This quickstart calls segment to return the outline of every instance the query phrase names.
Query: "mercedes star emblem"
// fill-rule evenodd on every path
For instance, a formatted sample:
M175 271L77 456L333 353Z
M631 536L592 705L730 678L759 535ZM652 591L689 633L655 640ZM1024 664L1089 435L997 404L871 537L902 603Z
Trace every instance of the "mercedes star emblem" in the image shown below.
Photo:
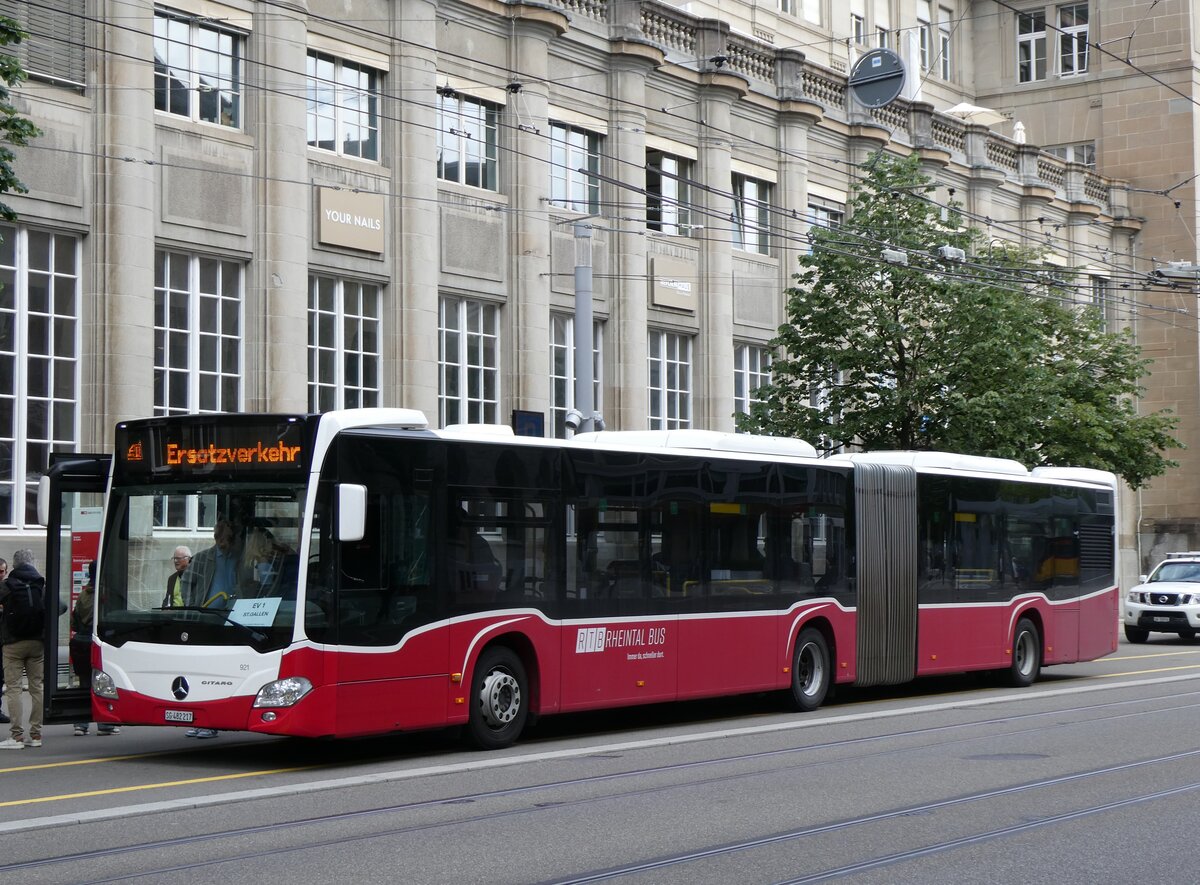
M189 685L185 677L179 676L172 682L172 693L177 700L183 700L188 696L189 690Z

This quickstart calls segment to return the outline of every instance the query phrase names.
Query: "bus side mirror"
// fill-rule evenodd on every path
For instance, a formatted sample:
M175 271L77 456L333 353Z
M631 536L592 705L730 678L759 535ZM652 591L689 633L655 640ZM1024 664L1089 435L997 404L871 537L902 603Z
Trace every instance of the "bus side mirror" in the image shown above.
M351 542L363 540L365 533L367 498L367 490L364 485L352 484L339 484L337 488L338 492L337 537L339 542Z
M37 497L37 517L39 525L44 527L48 526L50 519L50 478L47 474L39 477Z

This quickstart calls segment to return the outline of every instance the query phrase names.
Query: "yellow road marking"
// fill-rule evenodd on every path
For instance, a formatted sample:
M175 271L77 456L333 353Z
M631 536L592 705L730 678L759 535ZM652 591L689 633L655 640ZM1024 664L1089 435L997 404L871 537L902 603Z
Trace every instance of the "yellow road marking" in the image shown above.
M322 767L314 765L213 776L166 782L105 789L10 801L0 802L0 808L37 804L71 799L110 795L181 786L216 782L277 774L292 773ZM51 766L31 766L28 768L39 768ZM131 757L114 757L118 758L133 758Z
M95 757L84 759L39 763L15 766L7 768L0 768L0 774L51 768L76 766L92 764L179 755L179 751L160 751L137 754L102 757Z
M1082 677L1088 679L1104 679L1125 676L1134 676L1175 671L1200 669L1200 664L1182 666L1160 668L1119 673L1099 674Z
M1124 660L1136 660L1185 655L1191 656L1200 655L1200 649L1196 650L1181 650L1175 651L1137 655L1122 655L1096 659L1097 662Z

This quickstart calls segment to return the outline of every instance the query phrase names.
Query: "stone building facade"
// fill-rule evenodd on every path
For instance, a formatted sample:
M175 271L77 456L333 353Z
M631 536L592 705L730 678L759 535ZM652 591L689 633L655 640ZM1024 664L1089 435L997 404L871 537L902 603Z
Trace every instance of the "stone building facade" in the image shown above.
M1139 268L1143 228L1127 185L1072 157L1059 158L1013 136L1011 120L990 127L943 111L964 99L1004 105L1005 85L982 70L1007 10L959 0L782 0L781 6L668 4L645 0L170 0L44 0L39 5L0 0L32 35L17 51L32 76L14 92L17 104L45 133L16 157L28 193L9 198L20 219L0 228L0 360L0 442L11 455L0 466L0 550L36 540L32 500L49 452L110 450L113 424L125 418L191 411L299 411L377 405L420 408L435 426L467 421L510 422L515 411L544 417L546 434L560 433L573 400L576 250L591 246L596 404L610 429L697 427L727 430L769 371L768 343L784 316L785 292L811 225L838 223L862 161L879 149L920 156L943 200L955 199L999 240L1042 244L1101 291ZM896 50L911 67L902 97L873 111L856 102L846 79L859 57L879 44Z

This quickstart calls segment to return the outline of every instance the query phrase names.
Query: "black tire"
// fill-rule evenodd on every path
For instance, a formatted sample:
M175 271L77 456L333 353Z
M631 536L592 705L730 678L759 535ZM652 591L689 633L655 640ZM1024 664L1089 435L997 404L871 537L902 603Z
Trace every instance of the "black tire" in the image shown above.
M1186 629L1178 632L1179 638L1186 640L1191 640L1195 639L1196 635L1196 631L1192 629Z
M1139 644L1144 643L1148 640L1150 633L1148 629L1133 626L1125 625L1124 630L1126 638L1130 643Z
M832 681L832 668L828 646L824 636L818 629L804 628L797 637L792 666L791 692L794 705L800 712L810 712L819 708L825 699Z
M471 743L481 749L489 750L507 748L518 739L524 728L528 717L529 693L526 671L519 657L511 650L502 646L487 648L479 658L473 675L469 700L470 708L467 735Z
M1032 621L1023 617L1018 621L1014 633L1012 645L1012 659L1008 673L1008 682L1015 687L1026 687L1035 682L1040 673L1042 658L1042 646L1040 634Z

